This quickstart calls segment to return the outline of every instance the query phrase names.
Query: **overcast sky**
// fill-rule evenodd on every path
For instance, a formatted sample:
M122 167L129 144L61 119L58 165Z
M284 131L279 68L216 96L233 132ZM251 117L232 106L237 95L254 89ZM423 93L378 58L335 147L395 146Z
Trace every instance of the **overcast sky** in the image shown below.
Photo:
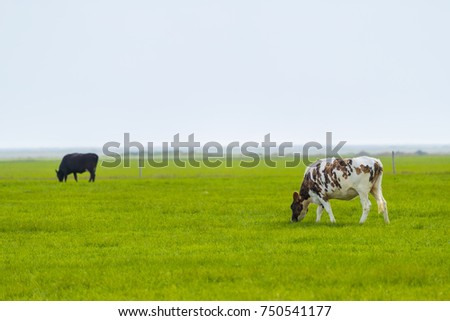
M0 148L89 146L98 147L109 141L123 142L123 133L128 131L134 141L170 142L178 132L182 140L192 133L199 142L262 141L265 134L270 133L273 141L299 144L310 141L325 143L325 132L332 131L334 141L345 140L350 144L397 144L450 143L450 1L295 1L229 1L110 1L1 1L0 6Z

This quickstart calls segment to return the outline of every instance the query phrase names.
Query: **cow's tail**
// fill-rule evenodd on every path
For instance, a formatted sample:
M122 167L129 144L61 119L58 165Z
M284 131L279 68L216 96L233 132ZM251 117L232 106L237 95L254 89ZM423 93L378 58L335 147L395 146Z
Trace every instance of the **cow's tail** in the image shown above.
M375 198L377 202L378 208L378 213L386 213L387 211L387 204L383 196L382 191L382 187L383 169L382 164L379 160L378 162L375 162L374 168L373 181L373 185L371 191L372 194Z

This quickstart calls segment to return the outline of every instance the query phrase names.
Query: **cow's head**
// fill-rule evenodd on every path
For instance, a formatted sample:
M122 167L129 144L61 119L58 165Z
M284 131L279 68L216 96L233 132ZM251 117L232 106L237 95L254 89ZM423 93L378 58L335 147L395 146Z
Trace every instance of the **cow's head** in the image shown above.
M292 215L291 220L292 222L296 222L300 221L305 217L308 210L308 208L307 203L306 205L304 201L302 201L298 192L294 192L293 195L293 201L291 205Z
M59 170L55 170L55 171L57 175L57 179L58 177L59 182L63 182L64 176L64 174L61 170L57 171Z

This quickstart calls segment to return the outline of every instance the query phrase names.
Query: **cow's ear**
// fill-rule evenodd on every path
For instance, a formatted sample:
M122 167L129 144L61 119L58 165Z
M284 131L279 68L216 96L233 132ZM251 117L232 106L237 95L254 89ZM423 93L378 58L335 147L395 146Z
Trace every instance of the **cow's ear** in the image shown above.
M299 202L299 196L298 192L294 192L293 194L293 198L294 202Z

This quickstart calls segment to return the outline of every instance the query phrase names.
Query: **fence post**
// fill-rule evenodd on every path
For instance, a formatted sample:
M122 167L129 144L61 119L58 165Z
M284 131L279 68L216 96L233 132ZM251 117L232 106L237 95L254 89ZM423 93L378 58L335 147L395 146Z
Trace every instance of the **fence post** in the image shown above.
M395 153L396 152L392 151L392 167L394 176L396 174L395 159Z

